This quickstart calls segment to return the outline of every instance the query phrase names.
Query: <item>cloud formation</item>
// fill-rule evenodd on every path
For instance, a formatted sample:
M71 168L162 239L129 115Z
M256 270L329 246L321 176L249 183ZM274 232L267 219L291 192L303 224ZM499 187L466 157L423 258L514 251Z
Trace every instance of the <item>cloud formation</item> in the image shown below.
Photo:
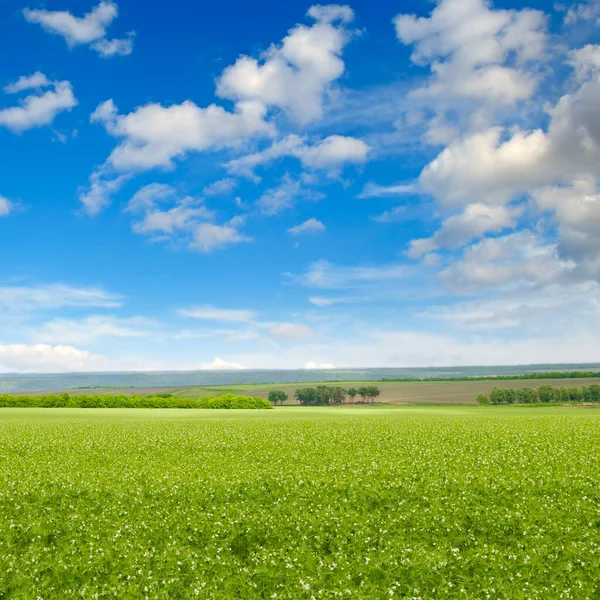
M132 53L134 32L130 32L125 39L107 39L107 29L118 15L118 5L110 0L104 0L82 17L76 17L67 11L53 11L25 8L22 13L29 23L39 24L49 33L63 37L70 48L80 45L88 45L100 55L105 58L118 55L124 56Z
M29 95L19 101L18 105L0 109L0 126L3 126L16 133L21 133L27 130L51 124L59 113L69 111L78 104L69 81L49 81L45 75L38 71L30 76L22 76L15 82L5 86L3 91L7 94L15 94L27 90L35 89L35 93Z

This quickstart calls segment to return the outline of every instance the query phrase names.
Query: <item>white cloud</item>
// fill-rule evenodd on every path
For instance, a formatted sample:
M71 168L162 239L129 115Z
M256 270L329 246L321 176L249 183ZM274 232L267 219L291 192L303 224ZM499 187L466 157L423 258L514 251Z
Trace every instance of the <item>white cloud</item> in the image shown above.
M29 76L22 76L15 82L4 87L4 92L8 94L17 93L30 89L37 89L50 86L52 83L44 74L38 71Z
M48 310L66 307L106 307L113 308L122 306L122 298L98 288L77 288L61 284L51 284L38 286L0 286L0 306L10 310Z
M443 282L448 289L456 293L466 294L501 288L522 286L533 288L572 280L575 266L572 262L561 259L554 244L545 243L530 230L523 230L499 238L487 238L467 248L462 258L443 270L440 275Z
M320 307L327 307L339 304L347 304L365 301L369 299L367 298L353 296L347 297L326 297L314 296L309 298L309 302L314 305Z
M307 325L286 323L284 323L275 325L269 329L270 336L279 341L301 341L309 339L316 335L313 329Z
M232 193L236 187L237 183L235 179L229 178L225 178L214 182L203 189L203 194L207 196L226 195Z
M6 198L5 197L0 195L0 217L2 217L6 216L10 214L14 208L14 204Z
M178 310L178 314L183 317L209 321L228 322L242 322L246 323L255 321L256 317L256 313L248 310L228 309L217 308L213 306L208 305Z
M138 317L130 318L120 318L112 316L90 316L80 320L60 318L53 319L32 331L32 337L39 341L54 344L87 344L102 338L142 338L150 335L148 328L153 324L146 319Z
M525 331L547 331L549 321L553 324L552 328L571 329L575 326L593 322L600 316L600 286L593 282L566 285L552 284L534 293L527 289L522 289L510 294L505 294L490 298L486 297L446 306L430 306L422 313L424 317L441 321L460 330L466 329L480 331L513 328L518 328L521 334Z
M324 370L335 369L335 365L327 362L307 361L304 368L307 370Z
M485 0L441 0L432 11L430 17L420 17L404 14L397 16L394 21L398 39L405 44L415 44L412 59L418 65L431 65L432 76L427 86L417 90L415 94L421 96L448 97L463 97L494 102L500 104L510 104L529 98L535 90L537 83L536 76L523 67L527 62L541 57L545 50L546 38L545 33L546 21L543 13L529 9L515 10L492 10Z
M165 184L150 184L140 189L129 202L126 210L140 216L134 222L132 228L135 233L151 236L154 241L167 241L182 242L190 249L208 253L232 244L251 241L251 239L238 231L244 222L243 218L236 217L221 225L213 223L214 213L203 205L203 201L191 197L179 198L175 189Z
M598 233L600 229L600 192L594 179L585 177L576 180L570 185L549 187L540 189L533 192L533 197L540 210L553 212L554 221L558 224L558 251L562 257L576 261L591 276L600 276L600 237Z
M574 50L570 52L570 63L575 70L577 80L582 82L600 74L600 45L588 44L582 48Z
M120 39L111 39L113 40L101 39L90 46L97 51L99 55L105 58L115 56L125 56L131 54L133 50L133 41L135 34L131 31L126 38Z
M107 29L118 15L118 5L110 0L103 0L87 14L80 18L73 16L69 11L51 11L40 9L34 9L24 8L23 13L25 18L28 22L41 25L48 33L62 36L70 48L84 44L89 45L103 57L108 57L118 55L127 55L132 52L134 32L129 33L127 38L110 40L106 38Z
M72 346L39 344L31 345L16 344L12 345L0 345L0 369L5 372L35 372L39 373L54 372L64 372L100 370L105 369L107 364L104 357L92 354L88 351L78 349Z
M165 184L152 183L144 186L137 191L128 203L126 210L130 212L139 212L152 209L162 201L176 197L176 190L172 186Z
M173 160L191 151L199 152L234 145L248 137L259 135L271 135L274 131L272 126L264 121L266 110L262 104L255 102L239 102L234 113L214 104L202 109L190 100L165 107L155 103L143 106L126 115L119 115L112 99L98 105L91 117L91 121L101 123L111 135L124 139L112 152L107 162L117 170L146 170L156 167L173 167Z
M586 2L582 2L578 4L574 4L568 8L564 20L566 24L573 24L579 21L595 21L600 24L600 2L597 0L589 0Z
M473 239L478 238L487 233L497 233L508 228L514 228L516 224L515 217L519 215L521 211L517 209L509 209L503 206L490 206L483 204L476 203L468 205L462 213L448 218L443 224L440 230L433 237L421 239L412 240L408 254L410 258L416 259L441 247L457 248L464 245Z
M120 189L129 178L127 175L121 175L114 177L107 177L103 171L96 171L90 177L89 186L86 188L79 188L78 193L79 200L83 204L85 212L91 216L96 215L110 204L110 199L113 194Z
M239 232L238 227L239 220L235 218L223 225L218 225L211 223L203 223L197 226L193 233L193 240L190 244L190 248L199 250L204 253L209 253L217 249L222 249L230 245L254 241L251 237L245 235Z
M326 228L323 223L314 218L311 218L306 221L292 228L288 229L288 233L294 236L309 234L314 234L323 232Z
M4 126L14 132L19 133L34 128L51 124L59 113L70 110L78 104L69 81L50 82L40 71L30 76L23 76L17 82L5 86L4 91L9 94L29 89L37 89L39 93L29 95L22 99L17 106L0 109L0 126ZM53 86L53 89L42 92L39 88Z
M294 206L297 200L304 199L311 201L319 201L325 196L321 193L309 189L303 188L299 182L287 176L283 178L282 183L276 187L266 190L256 202L256 206L261 213L270 216L276 215Z
M207 364L203 364L199 366L199 370L210 371L221 371L240 370L244 370L249 369L249 367L236 363L232 362L228 362L219 358L220 357L215 357L213 361Z
M265 150L230 161L226 166L229 171L233 173L247 176L253 179L258 179L254 174L253 170L259 165L263 165L284 157L294 157L301 161L304 168L309 169L338 170L345 164L353 163L357 164L365 162L371 149L365 142L357 138L334 135L328 137L318 143L310 144L307 138L291 134L275 143Z
M327 289L339 289L356 287L388 281L398 281L405 277L410 270L402 265L389 265L374 267L351 267L336 265L324 260L320 260L312 264L304 274L298 275L287 275L293 280L308 287Z
M235 64L225 69L217 84L217 92L219 96L237 101L244 100L260 101L263 105L279 107L297 121L304 124L322 117L324 100L332 85L344 73L344 63L341 54L350 37L345 25L354 17L352 10L346 6L329 5L312 7L307 15L317 21L313 26L298 25L291 30L279 46L272 46L257 60L248 56L241 56Z
M411 194L418 193L418 187L414 184L402 184L383 186L376 184L372 182L368 182L364 187L362 192L358 197L362 199L369 198L388 197L392 197Z

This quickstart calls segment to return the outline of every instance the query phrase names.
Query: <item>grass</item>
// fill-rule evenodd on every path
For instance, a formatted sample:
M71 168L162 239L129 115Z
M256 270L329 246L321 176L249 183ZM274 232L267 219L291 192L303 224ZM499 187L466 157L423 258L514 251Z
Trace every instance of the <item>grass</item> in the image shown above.
M195 411L127 409L1 409L0 421L0 598L277 598L282 599L341 598L507 598L597 598L600 594L600 452L600 411L555 407L522 407L419 406L381 408L281 408L271 411Z

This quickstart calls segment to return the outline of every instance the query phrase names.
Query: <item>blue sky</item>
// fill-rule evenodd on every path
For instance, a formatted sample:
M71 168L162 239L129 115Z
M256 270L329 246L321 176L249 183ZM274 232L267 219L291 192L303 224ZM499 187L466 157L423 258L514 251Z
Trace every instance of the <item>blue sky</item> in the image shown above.
M422 366L600 361L600 191L600 4L596 1L561 4L441 0L437 3L356 1L346 5L293 2L147 2L55 0L31 3L4 0L0 27L4 51L0 57L0 288L0 371L47 372L106 370Z

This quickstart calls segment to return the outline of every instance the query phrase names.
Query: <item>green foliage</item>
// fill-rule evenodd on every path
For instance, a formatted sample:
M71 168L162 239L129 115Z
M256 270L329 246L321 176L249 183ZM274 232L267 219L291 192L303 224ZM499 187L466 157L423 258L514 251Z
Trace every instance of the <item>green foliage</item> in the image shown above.
M493 404L515 403L528 404L540 402L543 403L557 403L580 402L582 401L600 403L600 385L594 384L588 387L584 386L580 389L576 388L556 387L549 385L545 385L541 386L536 389L528 388L515 389L494 388L491 393L489 401ZM480 399L481 395L477 397L477 402L483 403Z
M335 404L340 404L344 402L346 395L346 390L340 387L324 385L319 385L314 388L300 388L296 390L295 397L303 406L325 406Z
M479 394L476 399L479 404L490 404L490 399L488 395L484 394Z
M536 412L518 408L474 410L468 408L356 410L354 416L334 409L295 409L245 414L122 411L117 414L58 411L0 411L0 598L76 600L80 598L242 600L379 599L384 598L541 600L598 598L600 531L598 505L600 411L573 411L550 406Z
M214 397L193 398L183 398L161 395L147 396L103 395L70 395L65 393L57 395L31 396L13 396L5 394L0 395L0 407L30 407L53 408L172 408L195 409L268 409L272 408L268 401L257 397L228 394Z
M494 388L490 395L490 400L491 404L501 404L506 402L506 390L503 388Z
M351 400L353 403L355 398L358 394L358 390L355 388L353 387L347 390L347 394L351 399Z
M275 405L278 404L282 405L288 399L288 395L283 391L277 390L273 390L269 392L268 399L270 403Z
M600 378L600 372L586 371L580 371L566 372L557 371L545 373L529 373L518 375L469 376L455 377L432 377L418 378L414 377L400 378L382 378L380 382L394 382L398 383L405 382L454 382L477 381L500 381L523 380L550 379L572 379L595 378Z
M357 392L361 397L364 402L373 402L374 398L378 397L380 394L379 388L372 386L365 386L358 388Z

